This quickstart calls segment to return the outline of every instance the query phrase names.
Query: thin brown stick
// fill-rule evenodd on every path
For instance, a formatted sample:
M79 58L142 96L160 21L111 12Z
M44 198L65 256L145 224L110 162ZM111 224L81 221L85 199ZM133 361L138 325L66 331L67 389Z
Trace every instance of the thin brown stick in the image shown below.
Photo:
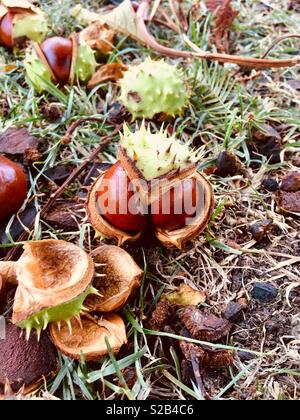
M200 53L201 52L180 51L160 45L153 36L149 33L145 23L149 10L149 0L143 0L140 5L137 12L136 19L139 32L140 35L148 47L153 49L162 55L179 58L201 59L206 60L217 61L220 63L230 63L237 64L244 67L257 68L272 68L291 67L300 63L300 56L297 56L291 59L267 59L255 58L225 54L213 53L206 52Z
M101 143L89 156L81 165L72 172L68 178L56 191L49 199L41 211L40 215L41 219L46 216L49 211L58 198L63 194L65 190L85 169L88 165L90 163L96 158L98 154L102 152L120 130L122 125L118 125L112 133L108 136L104 137ZM77 128L82 124L88 121L100 121L100 118L92 117L88 117L86 118L82 118L73 123L67 131L65 138L68 134L68 139L72 139L72 136ZM15 246L8 252L5 258L6 261L12 261L18 251L19 247ZM25 241L28 237L28 232L24 231L17 240L17 242L21 242ZM29 226L29 230L32 230L34 226L34 222Z
M191 353L191 360L195 378L197 383L198 387L202 394L205 399L209 400L210 398L208 395L203 382L200 371L200 364L196 354L195 350L192 350Z
M299 38L300 40L300 35L298 34L289 34L282 36L274 40L274 41L262 57L263 58L265 58L271 51L271 50L281 42L284 40L292 38Z

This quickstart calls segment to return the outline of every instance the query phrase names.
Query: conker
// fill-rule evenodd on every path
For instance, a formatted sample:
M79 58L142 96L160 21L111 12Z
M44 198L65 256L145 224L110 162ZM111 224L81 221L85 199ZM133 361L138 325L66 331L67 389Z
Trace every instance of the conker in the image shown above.
M27 181L25 173L19 165L3 156L0 156L0 221L4 220L19 210L23 203L26 197L27 193Z
M72 61L73 45L72 40L61 37L52 37L44 41L41 45L41 49L55 77L57 82L62 86L68 83L70 77Z
M161 196L159 201L155 201L152 205L151 213L153 222L156 227L166 230L174 230L182 228L187 225L188 219L193 217L196 212L196 207L198 203L199 191L197 182L195 178L191 178L179 182L177 187L172 188L166 193ZM187 211L191 209L191 212Z
M14 15L9 12L1 19L0 24L0 45L4 46L8 48L13 48L14 44L13 35L13 19Z
M138 209L138 205L135 201L133 196L135 195L134 191L130 191L130 180L120 162L118 162L106 171L97 194L97 204L100 214L110 223L116 228L124 231L133 232L138 232L144 229L147 223L147 216Z

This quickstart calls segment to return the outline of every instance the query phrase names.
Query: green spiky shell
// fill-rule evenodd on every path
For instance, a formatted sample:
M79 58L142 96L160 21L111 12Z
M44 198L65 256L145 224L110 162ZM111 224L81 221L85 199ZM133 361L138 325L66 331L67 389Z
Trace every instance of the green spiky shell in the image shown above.
M47 90L47 86L51 81L52 77L51 73L45 64L41 61L33 47L29 47L26 52L26 56L24 61L24 65L26 73L26 78L29 83L33 86L36 91L41 92Z
M21 18L16 20L13 25L13 37L14 39L22 37L25 37L33 41L38 42L43 41L47 34L48 30L48 24L44 14L40 13L36 14L26 14Z
M37 331L38 335L40 335L41 331L46 329L49 323L53 322L60 323L63 321L67 322L73 317L78 317L84 308L83 304L87 297L92 294L98 294L98 291L94 287L90 286L87 290L77 297L69 302L53 307L45 309L31 316L27 319L19 323L18 327L25 330L28 338L33 329Z
M120 101L130 112L134 119L141 118L152 119L156 114L163 113L169 116L181 115L189 100L189 89L184 79L183 73L176 66L170 65L163 60L155 61L149 58L142 63L136 66L131 66L124 76L120 83L121 87L121 92Z
M75 75L79 80L83 82L87 82L92 76L95 72L97 63L96 62L94 52L85 41L81 39L78 47L77 56L75 67Z
M191 151L188 144L179 142L174 136L169 136L167 132L162 130L157 133L152 133L149 128L145 128L144 121L140 129L133 133L129 129L127 125L124 125L124 135L121 134L121 146L126 150L127 154L135 163L137 167L141 172L146 180L149 181L166 174L171 171L184 167L191 163L196 163L198 160L198 154Z
M52 83L52 75L48 68L42 61L33 47L31 45L27 50L24 63L27 81L33 86L36 91L40 93L48 90L49 83ZM74 74L76 79L83 82L89 80L96 70L96 63L93 50L81 39L77 52L77 55Z

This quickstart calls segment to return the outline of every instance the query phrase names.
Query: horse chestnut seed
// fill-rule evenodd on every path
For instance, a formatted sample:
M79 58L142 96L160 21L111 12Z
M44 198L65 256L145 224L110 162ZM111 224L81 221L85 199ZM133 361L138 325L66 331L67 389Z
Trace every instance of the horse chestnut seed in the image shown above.
M147 223L147 217L139 207L138 199L134 191L130 187L130 180L126 172L120 162L118 162L109 169L105 173L97 195L97 205L99 213L110 223L116 228L124 231L133 232L138 232L144 229Z
M12 215L19 210L23 203L26 197L27 193L27 181L25 173L19 165L8 159L3 156L0 156L0 221L4 220Z
M13 19L14 15L13 14L8 12L1 20L0 23L0 45L2 45L8 48L13 48L14 44L13 35Z
M54 75L58 83L62 86L66 85L68 82L70 77L72 61L73 45L72 40L61 37L53 37L47 39L41 44L41 48Z
M200 203L200 188L198 188L198 184L196 178L192 178L181 181L174 187L160 197L160 199L154 202L151 207L152 221L156 227L166 230L174 230L182 228L187 225L188 219L193 217L196 213L198 204Z

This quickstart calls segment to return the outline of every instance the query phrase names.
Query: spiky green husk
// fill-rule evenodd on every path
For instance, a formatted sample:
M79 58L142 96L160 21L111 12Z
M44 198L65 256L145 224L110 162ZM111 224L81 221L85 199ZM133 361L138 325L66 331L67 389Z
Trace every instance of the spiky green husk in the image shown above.
M24 62L24 66L26 71L26 75L27 81L39 92L43 92L41 91L47 90L47 84L51 83L52 76L51 73L45 64L41 61L33 47L29 47L26 52L26 56Z
M93 287L89 287L88 289L76 298L69 302L53 307L45 309L31 316L27 319L19 323L18 326L22 329L26 330L26 336L29 337L31 332L33 329L37 331L38 335L40 335L41 331L46 329L49 323L53 322L60 323L63 321L68 322L73 317L78 317L84 308L83 304L88 295L94 294L98 295L98 291Z
M183 72L179 70L177 66L170 65L163 60L157 61L148 58L142 64L135 66L131 66L124 76L120 83L121 87L121 92L120 101L130 112L134 119L141 118L152 119L156 114L163 113L169 116L181 115L188 102L190 94L187 84L184 80Z
M92 49L88 45L85 41L81 40L80 39L80 43L78 47L77 57L75 67L75 74L78 79L83 82L87 82L92 76L95 72L97 63L96 62L94 53Z
M44 14L40 13L39 14L29 15L25 15L21 18L16 20L13 26L13 38L16 39L16 38L25 37L36 42L40 42L44 40L47 34L48 30L48 24Z
M141 172L146 180L149 181L158 177L166 174L171 171L184 167L191 163L196 163L198 160L198 154L191 151L188 144L180 143L174 136L170 137L167 132L162 130L158 133L151 133L150 128L146 129L143 121L141 128L134 133L130 131L127 125L124 125L124 133L121 137L121 145L125 148L128 155L131 159L135 161L137 167Z

